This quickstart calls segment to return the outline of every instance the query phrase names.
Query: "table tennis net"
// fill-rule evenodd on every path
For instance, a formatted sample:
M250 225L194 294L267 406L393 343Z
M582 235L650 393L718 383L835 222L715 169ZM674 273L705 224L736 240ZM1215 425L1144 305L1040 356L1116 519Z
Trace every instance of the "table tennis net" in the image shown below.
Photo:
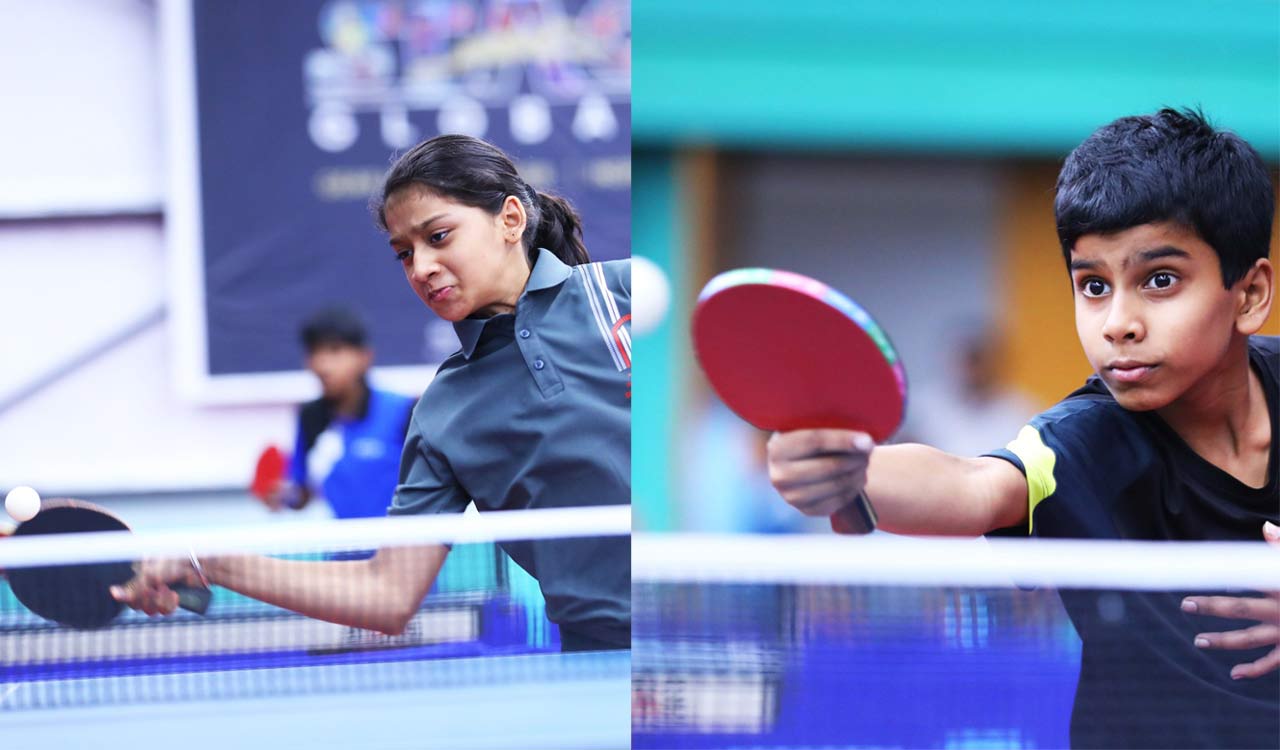
M877 533L866 538L828 535L734 536L639 534L633 541L633 611L632 731L635 748L707 748L732 747L1059 748L1073 746L1174 747L1280 747L1280 680L1275 673L1251 682L1224 678L1233 665L1263 656L1270 648L1208 652L1191 646L1197 625L1187 632L1160 632L1150 616L1153 611L1175 623L1196 617L1178 611L1184 595L1213 593L1261 596L1260 591L1280 590L1280 551L1264 544L1063 542L909 539ZM1236 689L1251 723L1237 730L1213 721L1213 712L1231 713L1226 704L1205 705L1204 694ZM1071 728L1083 652L1077 624L1089 632L1093 685L1082 699L1082 726ZM1181 712L1209 718L1192 723L1208 736L1163 735ZM1215 689L1197 691L1180 682L1212 673L1218 676ZM1205 632L1259 624L1205 618ZM1155 651L1168 655L1152 667Z
M32 709L424 687L423 682L477 684L584 677L580 674L549 674L543 663L517 657L560 651L558 629L549 622L538 583L512 562L502 548L544 539L559 544L629 545L629 507L601 508L289 523L223 529L0 538L0 631L0 712ZM326 596L370 597L370 590L343 591L332 566L368 565L373 551L430 543L450 546L437 581L397 635L316 620L215 585L207 613L200 615L180 609L172 615L152 617L127 609L101 628L79 629L51 622L26 609L7 580L35 567L60 567L114 560L165 559L265 556L315 563L293 568L294 584L311 575ZM566 661L574 672L591 671L591 659ZM385 575L414 577L422 571L391 568ZM261 581L274 587L284 582Z

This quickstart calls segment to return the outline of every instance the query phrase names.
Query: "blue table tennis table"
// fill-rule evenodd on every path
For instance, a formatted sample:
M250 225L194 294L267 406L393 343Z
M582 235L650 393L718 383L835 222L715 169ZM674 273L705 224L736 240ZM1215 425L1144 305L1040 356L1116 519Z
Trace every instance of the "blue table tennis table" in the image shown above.
M0 722L6 747L129 749L158 742L191 750L217 750L300 747L317 748L625 748L630 746L630 652L538 653L401 662L344 663L284 668L271 674L271 685L292 684L297 690L264 696L182 699L184 673L122 675L78 678L39 686L41 690L90 696L103 692L132 696L129 702L111 705L64 705L50 709L23 705L33 683L0 684ZM201 680L253 681L251 671L201 672ZM383 675L393 675L384 687L376 687Z
M385 637L303 618L218 588L208 617L182 613L154 620L128 611L103 631L77 632L51 625L24 610L0 577L0 742L7 748L112 750L160 744L191 750L282 750L286 748L630 748L630 652L559 654L553 627L547 623L536 584L487 544L457 545L430 595L404 637ZM107 505L135 521L134 529L161 529L192 523L200 514L199 503L185 502L170 517L158 512L170 506L149 502ZM234 517L236 507L256 509L244 498L233 508L218 498L207 502L207 523L261 522L257 514Z
M456 545L430 596L403 638L387 637L309 620L218 588L207 618L183 613L153 620L128 611L100 633L68 631L46 623L20 606L0 577L0 742L7 748L110 750L158 745L194 750L369 748L630 748L630 651L559 654L553 627L547 623L536 583L487 544ZM283 533L290 522L267 516L249 498L183 497L180 502L104 500L103 504L130 520L136 530L206 525L278 523Z

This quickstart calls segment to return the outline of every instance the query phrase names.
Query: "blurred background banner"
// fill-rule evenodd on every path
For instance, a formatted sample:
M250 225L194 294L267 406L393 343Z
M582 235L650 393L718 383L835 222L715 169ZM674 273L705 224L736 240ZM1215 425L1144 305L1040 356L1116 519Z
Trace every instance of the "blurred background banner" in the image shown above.
M1280 6L1270 0L1031 3L991 0L960 4L924 2L748 2L649 0L633 9L636 43L633 75L634 255L654 260L669 277L673 295L663 323L638 339L633 442L637 530L777 531L826 528L807 523L778 500L762 471L763 439L715 401L694 362L686 329L700 287L719 271L742 266L774 267L812 275L854 298L882 324L901 356L911 385L906 423L899 436L971 455L1006 444L1024 418L1064 397L1090 374L1075 333L1069 284L1052 220L1053 186L1063 157L1095 129L1121 116L1149 113L1165 106L1202 108L1213 124L1238 132L1274 167L1280 159ZM1275 314L1265 332L1280 332Z
M340 302L377 321L377 353L385 375L416 384L457 347L451 325L427 315L410 293L367 207L394 155L437 133L458 132L485 138L514 156L525 178L538 189L567 196L583 215L587 245L597 259L624 257L629 253L630 3L615 0L420 2L393 0L302 0L287 2L179 0L163 3L171 146L171 244L182 391L201 401L231 402L300 397L309 391L309 377L297 370L296 329L317 305Z

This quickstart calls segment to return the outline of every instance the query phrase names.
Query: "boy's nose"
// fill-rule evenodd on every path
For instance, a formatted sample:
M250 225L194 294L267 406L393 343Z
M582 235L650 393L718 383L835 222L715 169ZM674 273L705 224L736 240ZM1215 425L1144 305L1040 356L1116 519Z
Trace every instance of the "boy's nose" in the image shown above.
M1122 340L1141 340L1145 335L1145 329L1138 309L1125 296L1117 294L1108 310L1108 314L1103 326L1102 334L1110 343Z

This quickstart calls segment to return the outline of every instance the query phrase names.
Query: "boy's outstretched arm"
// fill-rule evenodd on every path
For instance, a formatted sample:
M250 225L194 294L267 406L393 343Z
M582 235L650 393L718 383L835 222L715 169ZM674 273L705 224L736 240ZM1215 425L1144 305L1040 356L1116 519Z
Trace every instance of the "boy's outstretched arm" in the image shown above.
M768 446L768 461L771 483L787 502L807 515L827 516L854 500L864 489L879 517L880 527L893 533L977 536L992 530L1026 522L1028 486L1022 473L1014 465L997 458L960 458L924 445L910 444L875 447L866 434L842 430L818 429L773 434Z

